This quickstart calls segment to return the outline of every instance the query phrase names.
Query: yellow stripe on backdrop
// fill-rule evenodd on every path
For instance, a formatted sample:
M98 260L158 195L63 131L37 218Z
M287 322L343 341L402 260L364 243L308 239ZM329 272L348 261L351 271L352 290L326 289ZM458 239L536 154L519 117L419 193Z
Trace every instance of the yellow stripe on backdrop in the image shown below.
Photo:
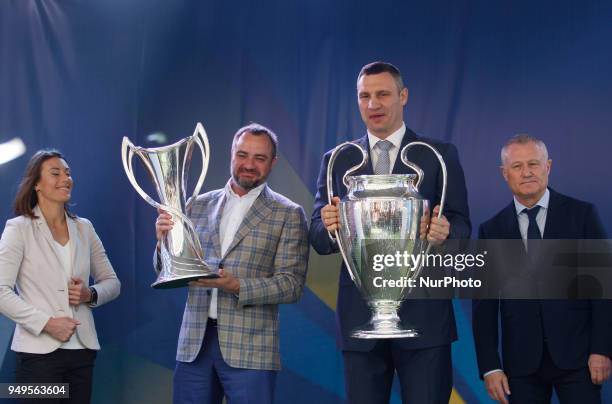
M449 404L465 404L465 402L460 396L457 391L453 388L449 402Z

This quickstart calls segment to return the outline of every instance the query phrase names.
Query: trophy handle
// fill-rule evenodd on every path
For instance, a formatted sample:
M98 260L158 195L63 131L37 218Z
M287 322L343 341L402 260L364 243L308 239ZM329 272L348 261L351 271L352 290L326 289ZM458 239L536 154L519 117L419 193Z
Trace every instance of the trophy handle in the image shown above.
M194 131L192 138L200 149L202 156L202 163L203 165L202 170L191 196L186 201L186 208L190 205L194 198L198 195L200 191L207 173L210 157L210 148L207 134L201 122L198 122ZM185 163L189 154L186 152L184 159L183 166L183 170L181 174L183 183L183 189L186 189L185 178Z
M338 155L345 148L349 146L353 146L359 149L362 154L362 161L345 172L342 178L343 184L348 188L346 177L358 170L366 164L368 160L368 155L364 148L358 144L353 142L347 141L337 146L333 149L328 162L327 169L327 176L326 180L327 184L328 204L332 204L333 194L333 183L332 170ZM329 232L330 237L335 241L335 237ZM336 235L337 237L337 230Z
M362 161L345 172L342 178L342 183L348 188L346 177L353 173L365 165L368 160L368 155L363 147L356 143L347 141L337 146L333 149L328 162L327 169L327 189L328 203L332 205L333 193L333 185L332 170L338 155L343 149L349 146L357 147L362 154ZM358 283L359 281L352 272L350 268L349 262L341 242L337 242L338 246L350 276L353 281ZM333 234L328 232L330 239L335 242L338 238L338 230L336 229Z
M359 149L362 154L362 162L352 167L346 171L342 178L343 183L348 189L348 184L346 180L346 177L355 172L367 164L368 158L367 152L358 144L353 142L347 141L337 146L333 149L328 162L327 169L327 183L328 203L331 204L333 197L333 185L332 170L338 155L345 148L349 146L353 146Z
M415 141L408 144L402 149L400 154L402 162L417 173L417 181L415 185L417 192L424 177L424 172L418 165L408 160L406 155L409 148L418 145L429 148L436 156L440 164L443 175L443 187L440 202L440 208L438 214L438 219L442 216L445 203L447 187L447 168L442 156L436 148L427 143L419 141Z
M415 186L418 191L424 177L424 172L418 165L408 160L406 155L409 148L419 145L429 148L436 156L440 164L443 175L443 187L440 202L440 208L438 214L438 219L442 216L446 197L447 185L447 170L446 165L441 155L437 149L427 143L419 141L409 142L402 150L400 154L402 162L417 173L418 177ZM418 277L422 269L422 265L413 275L414 280ZM425 253L427 255L431 251L432 245L428 243ZM410 294L413 288L410 286L408 294Z
M121 155L124 169L129 181L140 196L151 205L156 208L164 210L184 219L186 218L180 211L171 207L159 203L150 197L138 184L133 173L133 169L132 162L134 154L138 154L137 147L133 145L127 137L123 137Z
M408 160L406 154L407 150L412 146L416 144L422 142L412 142L408 144L401 150L400 155L401 161L408 167L415 171L417 178L415 185L416 190L419 191L420 185L424 178L424 171L416 164Z

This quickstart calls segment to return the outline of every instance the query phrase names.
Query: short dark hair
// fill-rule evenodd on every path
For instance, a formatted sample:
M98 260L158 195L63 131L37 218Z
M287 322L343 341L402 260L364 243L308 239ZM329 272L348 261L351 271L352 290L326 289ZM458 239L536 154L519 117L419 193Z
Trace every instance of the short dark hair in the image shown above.
M256 136L262 135L266 135L269 139L272 145L272 158L277 158L278 142L278 138L276 134L270 129L260 124L254 122L249 124L238 129L234 136L232 144L232 150L233 150L240 137L245 133L250 133Z
M362 67L357 78L357 82L365 75L374 75L383 73L387 72L392 76L395 81L399 91L403 91L404 86L400 70L397 67L390 63L380 61L376 61L365 65Z
M40 181L42 164L46 161L52 158L58 158L66 160L62 153L54 149L44 149L38 151L32 156L27 165L25 172L18 188L14 203L14 213L19 216L22 215L33 219L37 218L32 209L38 204L38 197L35 188L36 184ZM68 203L65 203L64 208L68 216L72 218L77 216L72 214L68 207Z

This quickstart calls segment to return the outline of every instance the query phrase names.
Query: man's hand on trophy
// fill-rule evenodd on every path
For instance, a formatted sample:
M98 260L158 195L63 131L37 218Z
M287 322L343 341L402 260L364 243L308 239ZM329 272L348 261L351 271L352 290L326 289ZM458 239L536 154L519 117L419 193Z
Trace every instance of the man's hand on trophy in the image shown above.
M327 231L332 232L339 228L339 218L338 209L337 205L341 202L339 197L332 197L332 204L325 205L321 210L321 217L325 226Z
M503 371L500 370L487 374L484 378L485 387L491 399L503 404L508 404L508 400L507 396L511 394L507 377Z
M174 222L172 220L172 216L166 212L158 208L159 215L155 223L156 233L156 237L159 243L162 239L162 238L166 232L172 230Z
M604 383L610 376L611 370L611 360L607 356L599 354L590 354L588 361L588 367L590 372L591 378L593 384L600 385Z
M219 278L205 279L199 279L196 281L189 282L189 286L196 286L214 288L222 289L226 292L237 295L240 290L240 283L239 279L234 276L230 273L225 271L224 269L219 269Z
M439 205L435 206L429 226L429 231L427 235L427 240L433 245L437 246L442 244L448 237L450 229L450 224L444 215L439 218L437 217L440 209Z
M426 206L423 211L423 215L421 218L419 232L419 238L422 239L426 239L429 229L431 217L430 216L430 210L428 206Z

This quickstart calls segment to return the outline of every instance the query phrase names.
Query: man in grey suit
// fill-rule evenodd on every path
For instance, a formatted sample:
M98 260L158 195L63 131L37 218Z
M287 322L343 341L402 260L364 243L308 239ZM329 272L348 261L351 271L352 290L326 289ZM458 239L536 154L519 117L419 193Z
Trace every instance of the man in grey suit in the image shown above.
M274 192L266 184L266 180L277 160L278 137L269 129L257 124L251 124L238 130L234 136L231 159L231 177L225 187L199 195L190 207L188 214L199 234L204 256L211 267L219 268L220 278L191 282L179 337L175 372L173 397L174 403L221 403L225 394L230 403L272 403L276 373L280 370L278 304L296 302L301 296L305 279L309 249L305 214L301 206ZM172 227L171 215L161 212L156 223L157 239Z

